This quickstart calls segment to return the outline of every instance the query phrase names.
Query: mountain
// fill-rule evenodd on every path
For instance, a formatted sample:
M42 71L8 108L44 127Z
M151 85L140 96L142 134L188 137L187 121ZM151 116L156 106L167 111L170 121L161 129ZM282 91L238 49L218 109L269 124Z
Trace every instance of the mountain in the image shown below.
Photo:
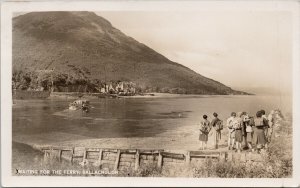
M246 93L233 90L221 83L205 77L182 65L171 61L154 50L126 35L119 30L113 27L110 22L92 12L32 12L13 18L13 69L25 71L48 70L53 70L57 73L66 74L90 80L97 79L104 81L131 81L137 84L143 89L147 89L159 91L169 91L172 89L183 89L185 93L204 94L246 94Z

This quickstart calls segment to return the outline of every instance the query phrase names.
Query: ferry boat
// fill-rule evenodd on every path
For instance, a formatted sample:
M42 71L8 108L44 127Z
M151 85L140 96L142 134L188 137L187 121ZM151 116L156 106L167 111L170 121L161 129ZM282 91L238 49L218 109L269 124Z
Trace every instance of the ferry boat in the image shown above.
M69 110L81 110L85 112L89 112L90 108L90 102L87 100L79 99L77 100L76 100L70 103L69 106Z

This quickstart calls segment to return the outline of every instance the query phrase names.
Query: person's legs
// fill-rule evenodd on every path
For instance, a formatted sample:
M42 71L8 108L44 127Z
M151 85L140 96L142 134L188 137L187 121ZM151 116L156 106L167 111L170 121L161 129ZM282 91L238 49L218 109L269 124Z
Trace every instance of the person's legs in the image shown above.
M233 150L235 143L235 138L232 138L232 146L231 144Z
M248 148L251 149L252 149L252 145L251 142L248 142Z
M243 149L248 149L247 137L247 133L245 133L243 137Z
M231 134L229 129L228 138L228 148L230 151L231 147L231 140L232 142L231 138Z

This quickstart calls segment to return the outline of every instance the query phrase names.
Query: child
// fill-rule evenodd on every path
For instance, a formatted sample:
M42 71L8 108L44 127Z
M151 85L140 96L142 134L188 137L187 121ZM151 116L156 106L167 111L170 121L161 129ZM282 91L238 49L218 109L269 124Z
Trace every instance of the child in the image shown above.
M207 119L207 115L203 115L203 120L200 125L200 130L199 128L200 132L199 139L201 143L201 146L203 146L199 149L205 150L203 149L207 148L208 135L210 130L210 123Z

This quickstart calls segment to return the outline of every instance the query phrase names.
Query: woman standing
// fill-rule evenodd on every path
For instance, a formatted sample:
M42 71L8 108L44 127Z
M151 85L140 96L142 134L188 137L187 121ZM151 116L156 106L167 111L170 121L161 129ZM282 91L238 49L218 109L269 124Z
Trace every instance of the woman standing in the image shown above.
M220 139L221 141L221 132L222 128L221 128L223 124L222 119L221 121L218 117L218 115L215 111L213 114L214 118L211 122L211 126L212 132L213 141L214 149L218 149L218 145Z
M234 148L235 140L235 131L233 125L234 120L236 117L236 113L234 112L232 112L230 117L227 120L228 137L228 150L230 150Z
M208 135L210 130L210 123L207 119L207 115L203 115L203 120L200 125L200 130L199 128L200 132L199 139L201 143L201 148L199 149L205 150L203 149L207 148Z
M237 117L235 118L233 126L235 130L235 134L236 150L239 152L241 152L241 146L243 138L242 130L243 122L242 117L240 117L244 114L242 112L238 112L237 115Z
M247 144L249 149L252 149L253 131L254 123L254 117L249 117L249 121L247 121L246 128L246 135L247 133L246 140Z
M265 126L266 128L267 123L265 119L261 116L263 115L261 111L258 111L256 114L256 118L254 120L255 127L254 132L253 139L253 143L256 147L257 150L263 149L262 148L266 143L266 138L264 130Z

